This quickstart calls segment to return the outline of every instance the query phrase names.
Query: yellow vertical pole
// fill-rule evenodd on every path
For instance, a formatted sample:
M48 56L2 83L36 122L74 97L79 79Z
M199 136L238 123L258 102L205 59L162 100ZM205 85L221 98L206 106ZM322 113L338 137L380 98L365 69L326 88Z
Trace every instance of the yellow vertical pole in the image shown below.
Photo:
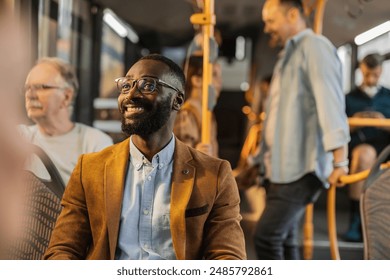
M211 85L212 77L212 63L210 59L210 39L213 38L214 34L215 17L214 10L214 0L204 0L204 6L203 13L197 13L192 15L190 19L192 24L198 24L202 26L202 30L203 40L202 39L203 49L202 53L203 55L203 71L202 98L202 116L201 137L201 141L206 144L210 144L211 126L211 122L212 114L211 110L208 105L209 103L209 85Z
M327 203L327 207L328 233L330 245L330 250L331 258L334 260L340 260L340 256L337 237L336 216L336 187L335 185L331 185L328 191Z
M304 225L303 228L303 257L305 260L309 260L313 258L313 240L314 232L313 217L314 207L313 203L310 203L306 208Z
M211 122L212 114L208 107L209 99L209 86L212 80L212 65L210 59L210 40L214 35L214 28L215 20L211 20L214 18L214 0L205 0L204 13L209 20L203 26L203 73L202 96L202 124L201 137L202 143L210 144Z
M323 25L323 19L326 2L328 0L317 0L316 3L316 11L314 19L313 28L314 32L320 34L322 33Z

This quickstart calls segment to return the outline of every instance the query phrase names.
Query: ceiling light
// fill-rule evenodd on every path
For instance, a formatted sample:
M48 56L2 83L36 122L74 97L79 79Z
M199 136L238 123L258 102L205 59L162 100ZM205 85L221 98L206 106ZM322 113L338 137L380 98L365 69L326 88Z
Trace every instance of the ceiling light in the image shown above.
M118 35L122 37L126 37L127 35L127 31L126 29L121 22L117 19L115 15L113 15L111 11L105 9L103 19L105 23L111 27Z
M390 31L390 21L387 21L363 33L362 33L355 37L354 41L356 45L361 45L365 43Z
M103 19L105 23L109 26L120 36L124 38L127 37L130 41L134 43L138 43L139 42L139 38L135 31L127 24L125 23L121 20L109 9L105 9L104 12Z

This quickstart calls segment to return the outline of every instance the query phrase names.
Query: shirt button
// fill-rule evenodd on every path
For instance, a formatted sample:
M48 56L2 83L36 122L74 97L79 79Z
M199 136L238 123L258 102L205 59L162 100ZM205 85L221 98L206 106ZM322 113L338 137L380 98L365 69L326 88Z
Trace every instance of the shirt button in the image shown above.
M148 244L144 244L144 246L147 250L149 248Z
M147 180L148 178L148 181L151 181L152 177L150 176L148 176Z
M136 166L138 168L142 165L139 163L137 163Z
M144 209L143 212L144 215L148 215L149 214L149 210L148 209Z
M164 164L160 163L159 166L160 169L163 168Z

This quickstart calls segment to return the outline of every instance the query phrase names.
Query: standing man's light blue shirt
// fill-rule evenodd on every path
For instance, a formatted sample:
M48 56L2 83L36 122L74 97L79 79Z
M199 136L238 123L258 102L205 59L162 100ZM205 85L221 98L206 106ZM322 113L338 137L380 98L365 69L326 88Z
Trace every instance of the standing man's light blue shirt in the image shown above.
M172 136L171 140L166 147L153 157L151 162L139 151L130 138L130 160L126 177L124 191L118 242L115 259L134 259L138 260L153 259L176 259L175 253L173 247L172 238L170 228L170 209L171 187L173 164L173 157L175 146L175 138Z
M274 114L274 121L272 129L266 129L266 133L274 133L271 137L266 135L266 139L272 138L272 144L269 148L271 157L271 183L289 183L297 180L307 174L313 172L325 183L332 170L332 161L333 157L331 151L347 144L350 138L347 117L345 113L345 99L342 89L342 67L335 48L325 37L314 34L312 30L306 29L293 37L286 44L283 55L278 62L281 79L273 80L271 86L279 90L279 98L277 106L270 109L277 110ZM269 110L266 115L272 115Z

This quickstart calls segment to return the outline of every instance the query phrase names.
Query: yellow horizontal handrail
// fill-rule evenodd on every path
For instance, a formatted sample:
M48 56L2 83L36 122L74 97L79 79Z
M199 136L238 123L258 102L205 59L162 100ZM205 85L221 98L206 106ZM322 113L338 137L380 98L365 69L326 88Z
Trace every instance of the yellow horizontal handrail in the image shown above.
M365 179L367 178L370 172L370 169L369 169L353 174L345 175L340 177L338 181L344 185L347 184L351 184ZM390 161L387 162L382 164L381 163L380 169L385 169L390 167Z
M352 118L348 118L348 122L351 127L358 126L362 126L381 127L390 127L390 119L369 118L362 118L350 117Z

